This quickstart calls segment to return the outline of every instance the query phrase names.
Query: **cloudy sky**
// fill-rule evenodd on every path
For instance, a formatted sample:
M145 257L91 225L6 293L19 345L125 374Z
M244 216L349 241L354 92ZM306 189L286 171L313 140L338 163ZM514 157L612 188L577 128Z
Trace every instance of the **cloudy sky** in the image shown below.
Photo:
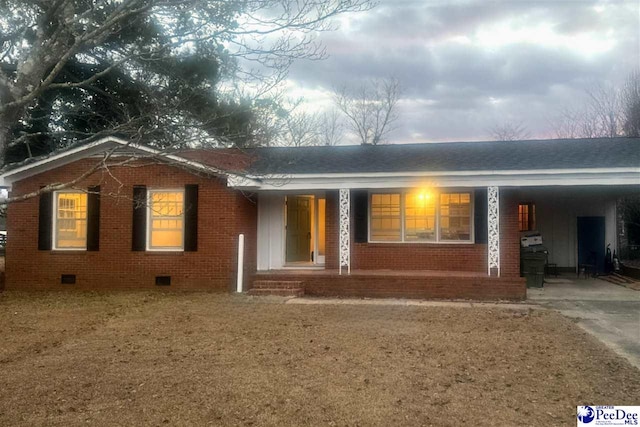
M397 128L389 137L389 142L406 142L480 140L490 139L489 128L507 122L522 122L533 138L553 137L553 127L550 123L560 110L584 102L586 89L597 84L618 84L635 68L640 67L640 0L615 1L560 0L532 1L518 0L499 2L482 1L383 0L374 10L342 18L339 31L321 34L320 39L326 46L330 58L319 62L298 62L292 68L288 84L291 96L304 96L310 108L322 108L330 104L331 89L344 85L354 87L365 79L397 77L403 89Z

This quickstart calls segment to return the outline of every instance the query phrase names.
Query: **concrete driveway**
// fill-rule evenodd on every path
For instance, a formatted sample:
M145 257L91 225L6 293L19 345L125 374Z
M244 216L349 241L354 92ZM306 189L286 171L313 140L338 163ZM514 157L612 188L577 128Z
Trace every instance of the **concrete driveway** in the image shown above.
M529 302L538 304L544 307L557 310L566 316L577 319L577 324L585 330L592 334L608 346L640 369L640 292L597 279L577 279L572 275L546 279L545 287L538 289L534 288L528 289L527 295Z

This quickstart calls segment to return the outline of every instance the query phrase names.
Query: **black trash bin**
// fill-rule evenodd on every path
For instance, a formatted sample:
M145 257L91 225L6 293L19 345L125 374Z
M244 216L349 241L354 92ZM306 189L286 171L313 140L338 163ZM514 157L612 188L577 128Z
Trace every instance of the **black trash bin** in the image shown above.
M536 288L543 287L544 281L544 274L547 257L546 252L523 252L521 255L521 267L523 276L526 278L526 284L528 288Z

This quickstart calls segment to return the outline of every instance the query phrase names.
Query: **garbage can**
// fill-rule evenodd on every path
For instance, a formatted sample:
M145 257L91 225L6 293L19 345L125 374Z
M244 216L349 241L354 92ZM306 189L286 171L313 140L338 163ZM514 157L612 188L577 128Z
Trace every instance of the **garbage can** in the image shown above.
M521 254L521 265L524 277L526 278L526 284L528 288L537 287L535 288L543 287L544 281L544 271L547 258L547 254L543 252L525 252Z

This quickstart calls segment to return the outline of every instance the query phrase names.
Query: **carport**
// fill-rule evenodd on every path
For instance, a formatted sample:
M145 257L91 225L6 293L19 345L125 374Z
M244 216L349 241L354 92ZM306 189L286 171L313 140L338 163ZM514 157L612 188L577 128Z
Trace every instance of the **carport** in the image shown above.
M616 208L618 199L633 194L637 194L637 186L610 185L592 186L580 186L558 185L542 187L521 187L518 193L520 232L522 236L537 232L542 236L543 245L548 251L548 263L554 266L554 271L577 274L583 266L588 265L591 273L605 274L605 256L607 246L613 252L617 247Z

